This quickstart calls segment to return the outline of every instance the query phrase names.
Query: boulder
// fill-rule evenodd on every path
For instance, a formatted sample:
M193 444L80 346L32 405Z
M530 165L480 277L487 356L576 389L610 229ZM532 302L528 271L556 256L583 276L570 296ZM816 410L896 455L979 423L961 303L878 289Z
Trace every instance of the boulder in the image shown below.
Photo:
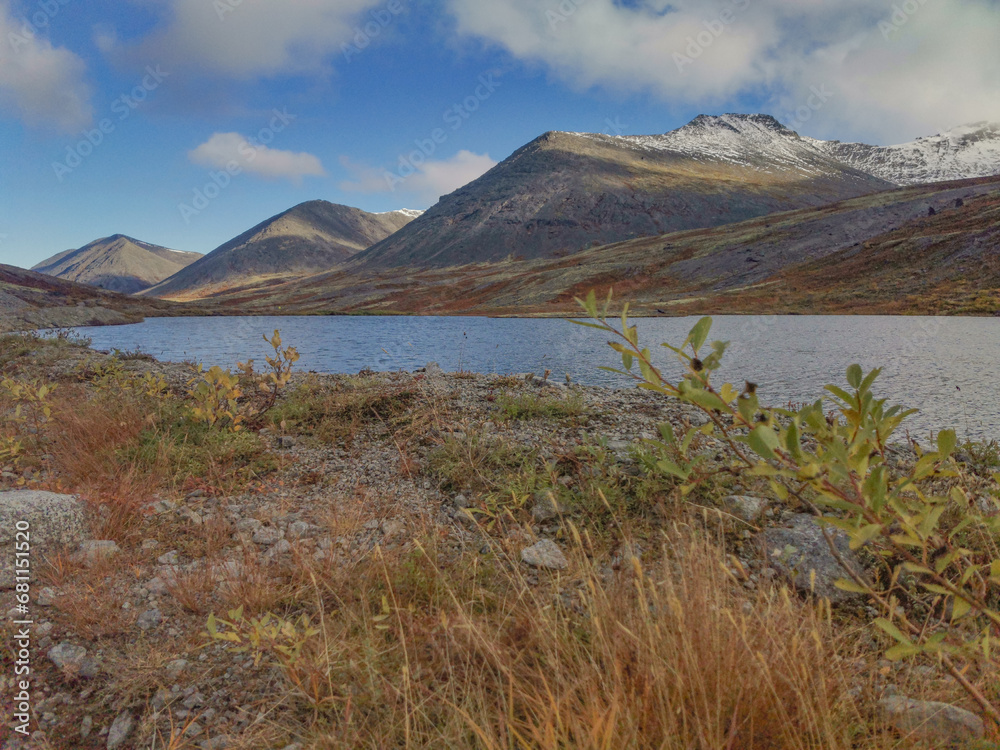
M814 517L808 514L799 514L790 518L786 526L768 528L760 534L764 552L770 565L789 580L797 590L827 598L833 603L841 604L864 597L860 594L844 591L835 587L835 580L849 577L832 553L824 537L823 530ZM856 573L863 574L863 567L857 555L849 547L849 538L843 531L831 528L834 544L843 559Z
M568 566L567 560L558 546L552 540L544 539L529 547L522 550L521 557L523 562L533 567L555 570L565 570Z
M15 582L15 556L8 551L14 550L17 541L18 523L27 524L33 568L39 566L44 556L52 555L61 547L74 547L88 537L83 505L76 497L40 491L24 490L0 492L0 549L6 552L0 556L0 590L12 588Z
M966 710L945 703L915 700L898 694L885 696L880 702L879 706L884 719L908 740L919 740L927 743L934 747L948 747L965 744L985 736L984 722L976 715Z
M108 734L107 745L108 750L116 750L116 748L122 747L131 735L135 727L135 719L130 712L124 711L117 716L112 724Z

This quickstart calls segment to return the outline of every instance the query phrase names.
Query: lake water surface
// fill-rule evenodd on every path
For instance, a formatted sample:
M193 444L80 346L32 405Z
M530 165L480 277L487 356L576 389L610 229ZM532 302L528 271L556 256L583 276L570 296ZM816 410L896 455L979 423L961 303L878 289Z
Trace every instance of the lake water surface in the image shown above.
M630 388L628 380L597 368L620 365L620 360L606 345L607 335L558 319L504 319L473 317L232 317L151 319L136 325L77 329L100 349L141 350L164 360L188 360L229 367L250 357L262 364L268 347L260 336L280 329L285 344L296 346L302 356L297 369L329 373L355 373L364 368L376 370L413 370L435 360L447 371L464 370L488 373L550 372L561 381L567 373L578 383ZM718 316L710 338L731 341L721 376L732 382L753 381L759 384L762 402L777 405L816 399L825 383L843 384L846 366L856 361L867 369L880 366L885 370L876 387L877 394L922 411L909 422L912 434L924 439L930 430L953 426L961 437L1000 438L1000 318L836 316ZM651 348L667 373L679 374L682 368L660 342L681 343L696 318L637 318L641 340Z

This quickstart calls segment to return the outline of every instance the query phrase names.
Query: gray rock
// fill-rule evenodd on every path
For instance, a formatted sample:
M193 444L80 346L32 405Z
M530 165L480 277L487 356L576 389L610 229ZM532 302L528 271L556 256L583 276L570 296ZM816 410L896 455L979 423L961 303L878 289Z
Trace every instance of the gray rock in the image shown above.
M83 504L73 496L38 491L19 491L0 492L0 550L13 550L20 522L28 525L33 556L39 561L46 556L52 557L59 547L74 547L88 535ZM12 588L15 582L14 569L14 555L5 553L0 556L0 590Z
M888 695L878 703L884 719L908 740L921 740L935 747L960 745L985 737L985 725L981 718L966 710L944 703L917 700L898 695Z
M80 732L81 739L86 739L92 730L93 726L93 718L89 715L85 715L81 721Z
M382 522L381 527L383 534L387 537L394 537L403 535L406 531L406 527L404 523L398 520L390 519Z
M236 524L237 531L254 533L263 527L263 523L257 519L253 518L240 519Z
M148 631L160 625L163 619L161 611L157 608L153 608L142 613L137 620L137 627L144 631Z
M167 678L172 682L176 681L189 665L189 662L185 659L176 659L167 664L165 671Z
M36 601L39 607L48 607L53 605L57 597L56 591L50 587L42 588L38 595Z
M768 507L768 501L763 498L753 496L737 495L731 495L723 499L721 504L724 509L742 519L748 522L753 522L759 519Z
M813 516L799 513L791 518L787 527L775 527L767 529L759 535L770 565L792 582L795 588L804 593L813 592L819 596L827 598L833 603L840 604L861 598L862 594L843 591L835 587L834 581L850 576L839 564L827 545L822 529ZM849 538L844 531L830 528L836 549L843 559L855 572L864 575L864 570L858 557L849 547ZM811 582L811 574L815 570L815 586Z
M557 500L550 491L536 493L531 512L533 520L537 523L544 523L566 514L567 510L565 506Z
M293 448L296 444L296 441L293 437L289 436L280 436L276 438L276 448L285 450Z
M258 528L253 534L252 538L253 542L262 545L271 545L275 544L282 539L284 535L280 528L271 526Z
M180 561L179 551L175 550L172 550L156 558L159 565L178 565Z
M217 737L201 742L199 746L201 750L225 750L230 744L230 739L226 736L217 736Z
M463 494L459 494L454 497L452 501L455 507L462 509L466 508L475 507L475 501L468 498Z
M444 375L443 371L437 362L430 361L432 362L428 362L424 369L424 372L427 377L436 377Z
M132 733L135 727L135 719L129 711L124 711L117 716L112 724L108 734L107 745L108 750L114 750L122 746L128 739Z
M292 539L300 539L314 536L318 532L319 528L312 524L301 520L291 523L288 527L287 536Z
M80 665L87 657L87 649L81 646L74 645L67 642L63 642L54 647L49 650L47 656L59 670L78 670Z
M266 557L270 558L289 553L292 551L292 545L287 539L280 539L279 541L269 548L265 555Z
M88 540L80 543L79 554L85 564L90 565L100 561L109 559L119 554L120 550L116 542L107 540Z
M544 568L552 570L563 570L567 568L568 564L566 559L559 547L552 541L548 539L544 539L529 547L522 550L521 555L522 561L533 567Z

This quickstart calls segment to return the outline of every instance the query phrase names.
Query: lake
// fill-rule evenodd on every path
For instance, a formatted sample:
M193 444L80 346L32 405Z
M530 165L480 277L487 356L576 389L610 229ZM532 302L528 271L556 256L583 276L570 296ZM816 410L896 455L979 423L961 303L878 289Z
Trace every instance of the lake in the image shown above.
M410 371L436 360L447 371L465 370L488 373L552 372L551 377L562 381L567 373L578 383L630 388L626 378L597 369L621 364L606 344L607 336L561 319L515 319L472 317L335 317L228 317L151 319L136 325L76 329L99 349L141 350L160 359L233 367L238 361L254 358L260 365L269 349L260 336L280 329L285 344L297 347L302 357L296 368L324 373L355 373L363 369ZM815 400L826 383L844 384L846 367L855 361L865 368L882 367L885 371L876 386L876 394L922 410L908 422L913 435L923 440L930 431L953 426L962 438L1000 438L1000 318L840 316L717 316L710 338L731 341L721 376L740 385L745 379L758 383L762 402L774 405ZM660 342L681 343L697 318L648 318L636 320L642 341L651 348L666 373L679 374L682 368Z

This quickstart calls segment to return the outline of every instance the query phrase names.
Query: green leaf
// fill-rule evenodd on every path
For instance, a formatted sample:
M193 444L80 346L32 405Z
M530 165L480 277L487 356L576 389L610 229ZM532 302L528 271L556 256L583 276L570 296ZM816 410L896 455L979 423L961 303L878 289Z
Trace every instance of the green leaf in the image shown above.
M712 323L712 318L707 316L700 319L691 330L686 340L686 344L690 344L696 352L703 346L711 329Z
M953 600L952 617L953 622L958 620L967 615L972 609L971 604L964 599L956 596Z
M760 425L750 432L746 439L748 445L759 455L767 459L773 459L775 456L774 450L779 447L779 438L776 432L768 426Z
M910 644L899 644L887 650L883 656L890 661L898 661L911 656L919 655L922 652L920 647L912 643Z
M879 524L872 524L863 527L852 533L849 545L851 550L857 550L864 546L873 539L879 536L882 532L882 526Z
M834 586L839 589L851 593L868 594L869 590L866 588L849 579L839 579L834 582Z
M874 625L886 633L896 641L903 644L911 644L912 640L902 633L895 624L884 618L876 618L873 622Z
M943 430L938 434L937 441L938 449L943 457L949 457L957 445L957 436L954 430Z
M686 480L690 474L690 472L683 469L675 463L665 459L657 460L657 467L664 473Z
M621 353L622 357L623 365L626 370L631 370L633 366L634 360L633 353L625 351Z
M860 389L864 376L863 370L859 364L852 364L847 368L847 372L846 374L848 383L855 389Z

